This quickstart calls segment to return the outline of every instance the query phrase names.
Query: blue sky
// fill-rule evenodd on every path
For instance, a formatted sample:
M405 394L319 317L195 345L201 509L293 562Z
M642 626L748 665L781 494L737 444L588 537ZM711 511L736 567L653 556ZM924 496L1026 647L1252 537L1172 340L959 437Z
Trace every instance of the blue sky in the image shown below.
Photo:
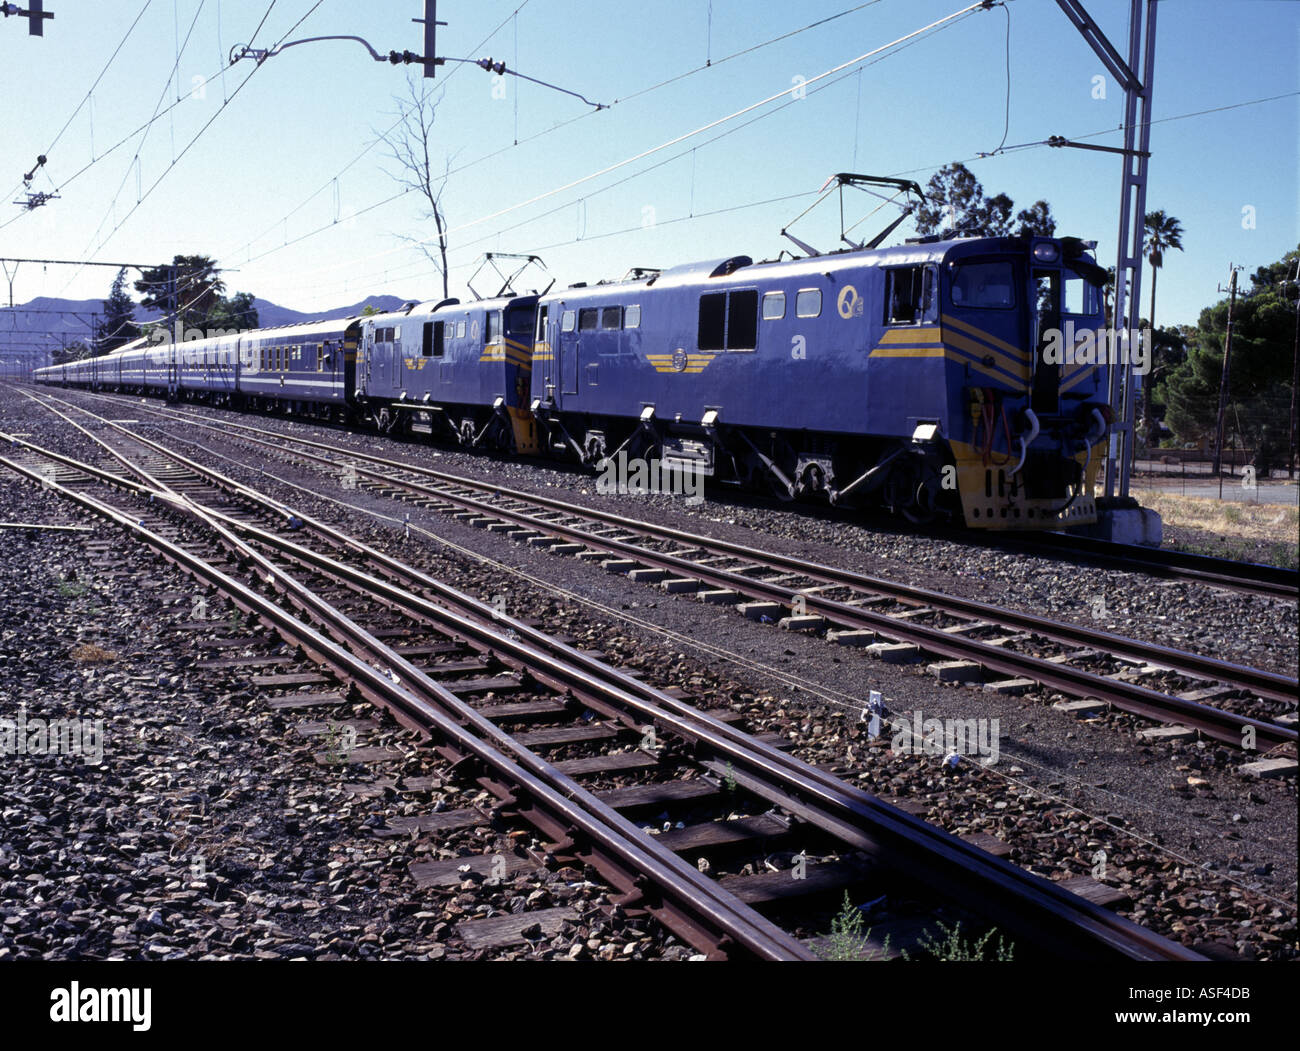
M504 59L508 66L613 105L598 113L569 96L508 77L503 86L477 67L442 67L435 82L437 158L453 168L443 196L451 233L452 295L460 295L484 250L541 254L560 283L618 277L628 269L738 254L767 258L790 246L778 234L834 171L905 174L922 182L948 160L966 161L989 192L1006 191L1020 208L1045 197L1063 233L1097 240L1103 262L1114 261L1121 162L1116 155L1039 147L978 159L1003 143L1007 98L1007 23L1010 14L1010 146L1062 135L1118 146L1123 101L1098 60L1052 0L1020 0L963 18L794 94L796 85L962 9L962 0L878 0L812 29L798 29L858 6L850 0L665 0L651 5L574 0L442 1L439 52L445 56ZM398 190L379 133L392 125L408 72L372 60L359 44L335 41L295 47L257 67L247 59L221 72L231 46L246 41L271 6L256 43L276 42L314 5L309 0L126 0L111 4L53 0L44 38L28 37L21 21L0 22L5 107L1 150L0 255L148 262L201 251L228 267L227 285L302 310L324 310L378 292L428 300L441 294L433 268L400 237L433 235L411 195L379 205ZM1278 258L1299 242L1300 5L1284 0L1167 0L1159 6L1155 120L1281 95L1280 100L1154 124L1148 204L1183 220L1186 252L1169 254L1158 285L1157 321L1192 322L1226 280L1230 261L1252 268ZM382 51L421 48L420 0L323 1L288 39L337 33L362 36ZM107 269L26 266L14 286L15 303L46 295L102 299L113 276ZM559 189L781 92L785 97L570 189ZM50 159L31 186L62 197L30 213L14 207L23 174L44 151ZM838 214L826 205L793 228L807 241L829 248L838 236ZM1114 41L1126 40L1127 2L1087 0L1086 6ZM179 97L182 101L141 135L129 134ZM873 232L896 214L886 206L859 230ZM850 195L854 218L878 201ZM92 85L124 35L126 40L85 104ZM1149 268L1144 277L1143 316L1149 306Z

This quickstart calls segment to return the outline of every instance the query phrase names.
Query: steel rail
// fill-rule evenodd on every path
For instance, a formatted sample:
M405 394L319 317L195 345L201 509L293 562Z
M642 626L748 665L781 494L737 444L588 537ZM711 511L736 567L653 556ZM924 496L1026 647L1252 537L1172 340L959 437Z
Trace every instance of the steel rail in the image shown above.
M1078 953L1081 907L1084 926L1100 924L1100 933L1127 954L1166 959L1184 950L1053 885L958 839L739 731L441 583L303 514L302 525L418 586L430 587L471 615L450 611L279 536L209 509L209 515L310 567L328 572L369 596L440 624L442 629L514 660L542 681L590 695L595 682L604 686L595 696L666 726L687 739L708 745L719 759L740 764L745 786L860 849L880 849L882 839L915 855L919 848L941 852L951 870L938 878L939 890L961 898L973 893L993 905L993 916L1009 929L1030 934L1041 944L1048 929L1065 926L1055 937ZM245 497L272 514L283 508L276 501L110 421L102 421L230 492ZM912 874L935 886L934 859L911 865ZM500 634L500 626L524 638L525 643ZM791 785L796 786L803 798L791 798ZM825 812L825 805L836 807L839 816ZM1026 917L1026 903L1035 906Z
M616 860L621 874L613 876L616 888L625 891L624 904L639 904L656 887L663 900L646 908L698 947L712 946L715 955L747 954L766 959L817 959L813 952L729 893L723 885L705 877L542 758L523 747L370 634L229 533L227 529L181 495L173 504L210 528L262 570L262 579L327 627L398 674L398 681L328 638L265 597L108 504L48 480L12 460L0 456L0 464L59 493L132 532L176 564L225 593L242 609L262 617L292 644L300 646L317 663L328 665L356 684L365 697L392 712L403 724L428 736L439 735L465 756L472 756L506 779L509 790L503 802L514 806L522 793L551 818L541 826L562 848L577 835L587 838L597 852L597 867L610 879L610 859ZM24 442L31 451L45 451Z
M1102 649L1114 655L1149 662L1188 675L1251 690L1261 697L1294 703L1300 695L1300 682L1294 677L1040 616L934 591L681 530L498 485L293 436L278 435L290 441L332 451L392 468L424 474L446 482L546 507L552 510L606 523L650 537L671 540L718 554L727 554L776 569L798 573L825 584L839 585L915 605L923 605L947 614L980 620L1011 630L1028 631L1054 641ZM223 425L273 436L275 432L222 420ZM206 422L199 424L221 432L222 427ZM183 418L197 420L187 414L175 413Z
M429 475L449 484L462 485L622 528L654 538L671 540L719 554L726 554L780 570L799 573L826 584L840 585L961 617L983 620L1006 629L1029 631L1055 641L1098 648L1115 655L1146 661L1189 675L1248 689L1262 697L1294 702L1300 694L1300 681L1293 677L1153 643L926 589L640 520L528 492L337 447L294 436L281 435L291 441L333 451L392 468ZM246 428L263 434L274 434L261 428ZM229 426L245 428L230 421Z
M798 600L805 610L845 626L866 629L952 659L972 661L1009 677L1025 677L1076 697L1103 700L1124 710L1162 722L1179 722L1228 745L1265 748L1297 743L1297 731L1271 722L1232 713L1134 684L1040 658L1014 652L812 594L698 564L679 556L658 552L457 494L355 467L356 473L380 484L399 488L539 532L558 536L745 595L791 608ZM447 485L461 485L587 517L605 518L623 527L623 518L603 512L590 513L586 508L492 484L470 481L430 468L391 461L359 451L343 450L313 441L232 423L225 426L253 431L395 469L431 477ZM303 458L316 460L335 473L339 467L324 457L298 452ZM283 446L241 435L241 439L284 451ZM683 542L696 539L693 535L673 530ZM200 423L220 433L225 428Z
M1265 596L1295 601L1300 598L1300 572L1282 566L1238 561L1173 549L1149 548L1117 543L1098 538L1045 533L1032 537L1000 537L989 541L991 545L1003 544L1016 549L1058 554L1064 551L1075 557L1098 565L1139 570L1154 576L1198 582Z

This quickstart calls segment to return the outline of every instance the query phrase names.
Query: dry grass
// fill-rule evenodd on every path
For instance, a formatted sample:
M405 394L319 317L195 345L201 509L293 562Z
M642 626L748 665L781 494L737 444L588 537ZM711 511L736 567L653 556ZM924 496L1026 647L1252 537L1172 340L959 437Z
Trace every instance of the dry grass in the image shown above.
M92 643L83 643L74 647L70 652L69 656L74 662L86 664L107 663L117 660L118 654Z
M1208 497L1185 496L1153 489L1134 492L1134 496L1144 505L1158 512L1164 523L1164 546L1227 558L1295 567L1300 561L1300 507L1277 504L1223 501Z

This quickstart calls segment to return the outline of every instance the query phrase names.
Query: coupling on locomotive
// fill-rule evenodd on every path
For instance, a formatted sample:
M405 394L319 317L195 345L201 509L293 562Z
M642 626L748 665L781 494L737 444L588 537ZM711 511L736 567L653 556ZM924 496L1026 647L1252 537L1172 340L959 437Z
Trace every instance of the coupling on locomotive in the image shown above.
M105 356L37 370L36 381L365 423L392 435L421 435L495 453L569 460L596 469L633 461L723 484L767 489L783 498L817 500L838 506L887 508L916 522L942 517L984 529L1058 528L1097 520L1093 492L1109 432L1109 368L1103 299L1105 272L1077 238L1024 237L935 239L760 263L743 256L630 273L625 279L470 302L411 303L393 313L335 319L163 345L137 343Z

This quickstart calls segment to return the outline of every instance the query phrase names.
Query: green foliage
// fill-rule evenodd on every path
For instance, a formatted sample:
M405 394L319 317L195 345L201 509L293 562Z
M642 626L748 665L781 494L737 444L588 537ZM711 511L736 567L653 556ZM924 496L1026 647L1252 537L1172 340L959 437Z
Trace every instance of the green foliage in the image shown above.
M95 329L94 354L98 356L109 353L139 338L140 330L134 320L135 305L126 289L126 269L119 270L113 282L108 299L103 301L103 319Z
M220 299L215 305L206 320L205 328L210 331L215 330L229 331L254 329L258 327L258 312L254 304L254 297L252 293L239 292L230 297Z
M831 932L824 946L816 950L823 959L834 962L852 962L884 959L889 954L889 937L881 950L872 950L867 947L871 930L863 931L863 916L860 910L853 904L846 890L839 914L832 919Z
M1295 330L1297 286L1292 279L1300 253L1300 247L1277 262L1258 269L1246 294L1239 294L1233 316L1234 328L1224 445L1235 443L1259 450L1267 460L1284 452L1287 435ZM1156 399L1166 406L1166 423L1182 441L1205 441L1215 434L1229 300L1225 298L1203 310L1188 345L1185 359L1173 368L1155 390Z
M923 235L937 234L945 238L959 234L967 236L1054 235L1056 224L1047 201L1039 200L1028 209L1023 209L1012 218L1014 203L1004 192L987 198L977 178L963 164L955 163L945 166L932 176L926 188L927 201L916 212L915 221L919 233Z
M383 312L381 310L372 304L368 304L361 310L361 316L366 317L377 315Z
M960 932L961 924L959 920L950 928L942 922L938 924L942 937L934 937L927 931L922 934L919 943L924 955L920 958L946 962L1012 962L1015 945L1006 943L1000 934L995 948L989 944L997 928L991 929L976 941L963 941ZM910 962L913 958L905 951L902 956Z
M1166 214L1162 209L1146 213L1144 224L1144 251L1153 270L1158 269L1163 265L1163 252L1168 249L1183 250L1182 240L1183 230L1180 220Z
M141 295L141 306L148 310L155 310L163 313L172 325L178 319L182 330L193 328L207 328L207 319L221 300L226 288L213 259L200 255L176 255L170 265L145 270L133 286Z
M1142 413L1151 431L1155 431L1156 409L1155 386L1175 363L1166 353L1167 345L1162 345L1159 330L1155 330L1155 315L1157 280L1166 249L1183 250L1181 221L1161 210L1146 213L1144 221L1144 246L1152 271L1149 318L1154 334L1151 372L1144 378ZM1185 359L1185 349L1181 357Z
M51 352L51 363L56 365L89 358L93 356L92 348L86 343L81 341L74 341L66 344L62 347L56 349Z

